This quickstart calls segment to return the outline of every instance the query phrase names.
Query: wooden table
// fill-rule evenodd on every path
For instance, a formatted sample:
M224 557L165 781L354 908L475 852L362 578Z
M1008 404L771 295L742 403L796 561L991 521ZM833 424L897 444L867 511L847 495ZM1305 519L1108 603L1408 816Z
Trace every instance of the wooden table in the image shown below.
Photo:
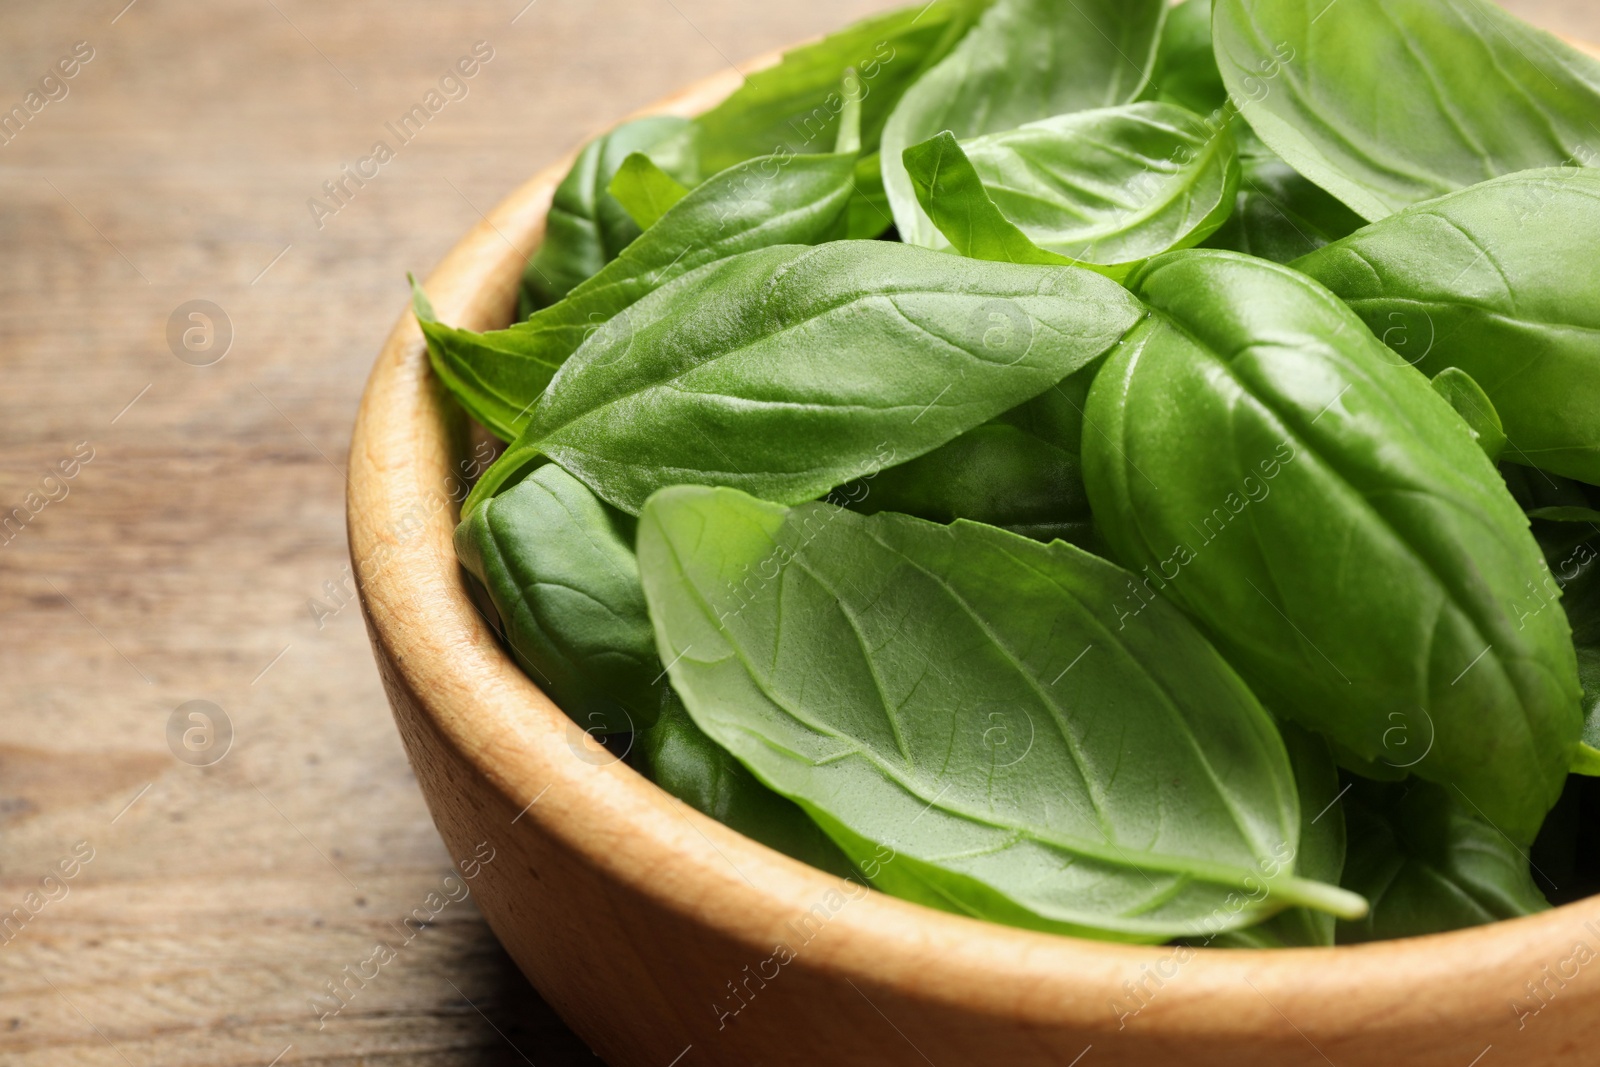
M0 915L20 907L27 921L0 928L0 1065L565 1064L596 1062L514 971L468 900L451 901L450 863L418 795L391 723L348 585L343 515L343 451L368 364L405 300L404 272L426 270L491 205L522 179L616 117L716 68L891 5L880 0L811 0L802 6L723 0L479 0L470 3L272 0L180 5L172 0L9 2L0 36L0 110L14 105L80 43L72 78L44 85L52 99L0 149L0 517L25 509L0 536ZM480 41L493 56L407 144L387 131ZM1600 40L1600 13L1589 0L1516 0L1509 6L1553 29ZM370 982L347 978L420 907L430 920ZM373 178L326 193L381 140L398 149ZM345 983L344 1006L326 996L332 982Z

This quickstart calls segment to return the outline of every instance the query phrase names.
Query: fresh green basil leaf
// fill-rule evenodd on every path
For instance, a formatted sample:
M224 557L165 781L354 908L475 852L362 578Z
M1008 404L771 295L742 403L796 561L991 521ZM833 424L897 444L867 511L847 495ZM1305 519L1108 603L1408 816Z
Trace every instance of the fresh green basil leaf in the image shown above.
M1069 112L1120 105L1134 100L1145 85L1153 63L1166 8L1165 0L997 0L953 52L911 87L896 106L884 128L881 148L884 183L901 240L913 244L942 248L945 241L921 207L903 161L904 150L948 130L960 141Z
M1340 884L1347 846L1344 814L1338 803L1342 790L1339 773L1326 740L1288 722L1280 722L1279 727L1288 752L1299 794L1301 818L1300 846L1294 866L1299 876L1331 884ZM1332 946L1335 942L1336 916L1298 906L1287 910L1258 925L1223 934L1208 943L1217 947L1273 948L1301 946Z
M640 234L640 229L608 191L608 187L627 157L635 152L648 152L691 127L688 120L655 115L625 123L586 145L555 192L540 247L527 265L523 285L535 309L556 303L582 282L596 274Z
M1600 113L1600 64L1552 36L1480 0L1216 0L1213 21L1217 62L1232 98L1260 137L1292 167L1369 220L1503 174L1594 159L1595 116Z
M598 330L558 373L523 434L481 479L464 505L469 510L543 455L576 474L612 505L634 514L659 487L683 483L731 485L785 504L812 499L851 479L921 455L1040 393L1110 348L1144 313L1136 301L1112 281L1076 268L982 264L886 241L841 241L814 248L792 246L761 250L713 263L646 297Z
M854 177L855 189L849 208L847 238L852 239L874 239L886 233L893 225L892 212L882 183L881 166L878 153L858 159Z
M1576 671L1568 622L1549 600L1528 597L1554 584L1519 508L1458 417L1422 376L1387 349L1328 290L1289 268L1227 252L1191 250L1157 258L1128 282L1153 314L1115 350L1090 391L1087 415L1106 435L1085 434L1084 476L1097 524L1122 561L1145 576L1145 587L1125 602L1131 612L1159 592L1194 612L1266 703L1364 759L1388 762L1461 789L1508 834L1529 842L1560 792L1581 728Z
M675 204L684 198L691 190L668 174L642 153L633 153L626 158L608 187L609 194L621 205L641 231L649 229Z
M434 367L470 413L503 440L513 441L527 424L535 403L565 360L607 322L646 294L708 263L750 250L781 244L825 242L843 236L854 196L852 185L854 155L763 157L729 169L692 190L642 236L564 300L505 330L479 334L425 326Z
M1293 875L1300 816L1287 756L1274 724L1240 680L1177 609L1160 604L1119 630L1106 609L1133 576L1068 544L1043 545L974 522L940 526L893 513L867 517L819 503L788 510L729 490L680 485L653 495L640 520L639 559L660 652L693 719L768 785L803 806L882 889L929 905L1035 928L1137 941L1228 929L1298 904L1359 916L1361 899Z
M1550 907L1532 879L1527 849L1501 832L1456 789L1428 782L1377 783L1351 778L1349 791L1340 802L1346 813L1349 846L1341 885L1368 898L1372 909L1364 919L1339 921L1336 939L1344 943L1432 934L1540 912Z
M660 699L657 686L661 673L632 547L634 520L604 505L580 482L555 465L545 465L511 489L466 516L454 535L456 551L465 568L484 584L503 624L505 639L518 663L574 721L587 731L601 734L631 732L654 722Z
M1154 71L1143 97L1174 104L1203 115L1209 115L1226 104L1227 91L1216 63L1211 34L1212 0L1184 0L1170 11L1160 37Z
M1077 264L1120 279L1152 255L1197 244L1216 230L1234 207L1239 174L1233 138L1226 124L1214 127L1200 116L1172 104L1146 102L1063 115L959 143L949 131L904 151L904 162L922 208L959 253L976 258L1015 262Z
M1433 389L1447 401L1467 425L1474 438L1491 462L1497 462L1507 443L1502 423L1494 406L1482 388L1471 375L1457 367L1448 367L1435 376L1432 382Z
M862 104L862 145L865 155L876 151L885 121L903 92L962 39L991 0L935 0L872 17L814 43L786 52L777 65L754 73L726 101L696 119L694 139L702 173L709 175L757 156L815 153L833 144L839 117L847 100L854 98ZM841 91L840 81L848 67L856 71Z
M1326 285L1349 304L1394 350L1430 376L1458 366L1481 384L1505 424L1506 459L1593 483L1600 482L1600 283L1600 274L1592 266L1592 250L1600 239L1600 171L1560 167L1506 176L1399 212L1293 264Z
M1237 251L1286 264L1360 229L1366 221L1320 187L1303 177L1262 143L1246 123L1236 117L1230 122L1238 145L1240 168L1238 199L1232 215L1203 244L1207 247Z
M842 877L855 875L855 867L798 805L767 788L736 759L696 726L670 686L662 686L661 708L656 723L637 737L635 750L638 769L662 789L719 822L786 855Z

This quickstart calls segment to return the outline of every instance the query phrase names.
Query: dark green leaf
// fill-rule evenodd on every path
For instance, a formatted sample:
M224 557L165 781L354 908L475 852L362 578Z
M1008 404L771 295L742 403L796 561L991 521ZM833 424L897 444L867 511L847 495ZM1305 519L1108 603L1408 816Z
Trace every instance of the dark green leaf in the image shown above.
M668 484L728 484L786 504L812 499L855 477L922 455L1045 390L1108 349L1143 313L1126 291L1101 276L1077 268L978 263L889 242L845 241L820 246L767 249L716 262L644 298L597 332L554 378L525 432L475 487L465 506L469 510L543 454L575 473L613 505L635 514L649 494Z
M1194 245L1212 233L1233 210L1238 176L1233 137L1225 124L1214 128L1198 115L1172 104L1146 102L1058 116L959 144L949 131L904 151L904 162L921 206L958 252L975 258L1014 262L1079 264L1119 279L1152 255Z
M1529 842L1560 792L1581 728L1570 630L1561 612L1528 595L1554 585L1525 518L1459 418L1419 374L1382 345L1332 293L1288 268L1232 253L1196 250L1160 256L1129 281L1154 314L1115 350L1090 392L1087 419L1106 433L1085 435L1084 476L1098 526L1123 561L1145 575L1144 590L1126 601L1130 611L1160 592L1193 611L1266 703L1367 760L1383 760L1460 788L1509 834Z
M1168 16L1159 41L1155 70L1144 94L1145 98L1176 104L1203 115L1208 115L1225 105L1227 93L1215 60L1211 32L1212 0L1185 0L1172 9Z
M1591 161L1600 105L1600 64L1550 35L1526 24L1483 0L1216 0L1213 24L1216 57L1227 88L1256 132L1285 162L1371 221L1411 205L1510 172Z
M1452 407L1467 425L1474 439L1492 463L1498 460L1507 443L1502 423L1494 406L1479 384L1467 373L1456 367L1448 367L1433 378L1432 386Z
M1176 609L1159 604L1120 629L1107 609L1133 576L1066 543L1044 545L972 522L938 526L894 513L866 517L818 503L787 510L728 489L679 486L654 495L640 520L640 565L661 654L694 721L771 787L799 803L884 890L935 906L1028 927L1136 941L1225 930L1299 903L1351 915L1365 912L1361 900L1292 875L1301 819L1286 752L1271 720L1238 678Z
M955 50L903 95L883 131L882 150L884 183L900 236L905 242L939 248L945 242L920 206L902 157L905 150L947 130L960 140L1010 129L1059 114L1128 103L1135 99L1148 79L1166 10L1165 0L997 0Z
M832 147L846 98L855 97L862 105L862 146L864 154L875 153L886 118L905 90L958 43L991 0L939 0L933 3L920 3L860 22L817 42L786 52L779 64L748 76L743 86L717 107L697 118L695 138L702 173L711 174L757 156L819 152ZM841 89L841 79L848 67L856 72Z
M662 686L660 713L654 725L637 737L635 750L640 771L667 792L732 829L803 862L841 876L855 875L855 867L799 806L767 788L736 759L696 726L670 686Z
M656 683L661 675L632 546L634 520L602 504L584 485L555 465L545 465L510 490L469 514L455 532L455 547L464 566L485 586L504 626L504 637L517 661L562 709L587 731L602 733L630 732L654 722L659 701Z
M433 365L470 413L505 441L515 438L529 420L533 406L561 365L587 338L643 296L704 264L749 250L779 244L824 242L842 236L853 197L851 182L855 156L842 154L761 158L729 169L693 190L620 255L562 301L505 330L479 334L425 326Z
M627 122L586 145L555 192L540 249L529 261L523 282L535 308L553 304L598 272L639 235L640 229L607 189L626 157L635 152L648 152L690 127L688 120L657 115Z
M642 153L633 153L626 158L608 187L608 192L624 209L641 230L649 229L674 205L690 192L689 188L668 174Z
M1242 252L1285 264L1356 231L1366 222L1329 193L1307 180L1265 146L1244 122L1236 118L1231 123L1239 148L1240 176L1237 202L1232 214L1203 246Z
M1508 176L1399 212L1293 264L1325 284L1348 303L1394 350L1430 376L1458 366L1481 384L1504 423L1509 460L1591 482L1600 482L1600 274L1592 252L1600 241L1600 171L1560 167Z
M1351 788L1339 804L1345 809L1349 843L1342 885L1371 901L1371 912L1365 919L1339 922L1337 936L1341 943L1426 935L1544 911L1549 907L1531 878L1527 850L1504 835L1456 789L1427 782L1377 783L1351 778Z

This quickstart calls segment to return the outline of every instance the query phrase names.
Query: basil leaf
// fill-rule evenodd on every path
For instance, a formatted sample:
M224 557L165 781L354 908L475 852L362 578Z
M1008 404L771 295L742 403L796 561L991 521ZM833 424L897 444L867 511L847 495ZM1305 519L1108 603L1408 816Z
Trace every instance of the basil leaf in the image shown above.
M626 158L608 187L608 192L625 210L641 230L649 229L675 204L691 191L651 161L648 156L641 153L633 153Z
M890 116L882 137L883 179L901 240L914 244L940 248L945 242L920 206L902 158L904 150L946 130L960 140L1008 129L1058 114L1130 103L1146 84L1166 10L1165 0L997 0L955 50L907 91Z
M1143 313L1120 286L1085 270L977 263L888 242L847 240L812 248L790 246L756 251L714 263L646 297L598 331L558 373L524 433L481 479L464 505L469 510L543 455L564 466L615 506L634 514L654 490L683 482L730 485L785 504L811 499L854 477L921 455L1041 392L1108 349Z
M1306 179L1265 146L1245 122L1235 119L1230 123L1238 144L1240 173L1237 203L1231 216L1203 243L1205 247L1232 250L1286 264L1358 230L1366 221L1317 185Z
M455 547L462 564L485 586L504 626L506 642L519 664L578 725L594 733L630 732L653 723L660 700L656 684L661 674L631 543L634 521L601 503L582 483L552 464L537 469L515 487L467 515L455 533Z
M1144 93L1144 98L1175 104L1203 115L1209 115L1226 104L1227 92L1215 59L1211 32L1212 0L1184 0L1169 12L1159 40L1154 72Z
M1509 460L1593 483L1600 482L1600 302L1595 299L1600 280L1586 264L1600 235L1600 171L1560 168L1511 175L1399 212L1293 264L1320 281L1346 301L1393 349L1429 376L1457 366L1479 382L1503 421Z
M534 308L551 305L598 272L640 234L640 229L607 189L626 158L634 152L648 152L690 127L688 120L655 115L625 123L586 145L555 192L540 247L528 263L523 284Z
M746 836L805 863L840 876L854 876L856 868L799 806L767 788L729 753L697 727L670 686L663 686L659 716L653 726L638 735L635 751L638 768L659 787L698 810Z
M1474 439L1491 462L1497 462L1507 443L1502 423L1494 406L1479 384L1470 375L1456 367L1447 367L1432 380L1433 389L1447 401L1467 425Z
M1340 803L1345 809L1350 842L1342 885L1371 901L1371 911L1364 919L1339 921L1337 935L1340 943L1432 934L1540 912L1550 907L1533 881L1526 849L1503 834L1454 789L1420 780L1393 784L1351 779L1351 788Z
M1230 94L1264 142L1299 172L1372 221L1411 205L1507 173L1593 158L1594 116L1600 112L1600 64L1554 37L1478 0L1233 0L1216 0L1213 26L1217 61Z
M967 521L944 527L893 514L864 517L819 503L788 510L728 489L679 486L653 496L640 519L639 560L659 649L691 717L770 787L798 802L858 864L889 854L869 875L884 890L930 905L1022 926L1127 940L1152 940L1243 925L1295 903L1358 916L1360 899L1291 874L1300 815L1286 754L1270 717L1199 633L1172 607L1160 604L1119 630L1103 612L1133 576L1070 545L1044 545Z
M726 170L690 192L619 256L562 301L505 330L480 334L424 326L434 367L470 413L503 440L513 440L528 423L534 403L542 395L556 371L587 338L643 296L705 264L749 250L781 244L823 242L842 236L852 200L853 154L765 157Z
M856 99L862 104L862 144L866 155L876 151L886 118L905 90L962 39L991 0L939 0L933 3L920 3L859 22L815 43L788 51L777 65L754 73L727 100L695 120L695 143L702 173L711 174L757 156L814 152L833 143L840 114L847 100ZM848 67L857 72L841 89L840 80Z
M1015 262L1078 264L1119 279L1152 255L1194 245L1212 233L1233 210L1239 173L1233 138L1226 125L1214 128L1202 117L1172 104L1146 102L1055 117L960 143L948 131L904 151L904 162L922 208L959 253L976 258Z
M1082 483L1080 453L1084 402L1098 362L1072 374L1036 398L922 456L842 486L830 496L864 515L893 510L943 524L962 518L1000 527L1039 541L1064 540L1097 553L1100 548Z
M1299 794L1301 818L1300 846L1296 859L1296 872L1302 877L1340 885L1347 845L1344 815L1339 803L1342 791L1339 773L1326 740L1291 723L1280 722L1279 727L1288 752ZM1217 947L1273 948L1299 946L1332 946L1335 942L1336 916L1305 908L1291 908L1256 926L1226 933L1208 943Z
M1231 253L1193 250L1158 257L1128 283L1154 313L1113 352L1090 392L1086 418L1106 434L1085 434L1084 477L1098 527L1123 561L1145 575L1144 589L1124 602L1133 611L1158 591L1192 611L1266 703L1366 760L1379 759L1462 789L1502 830L1527 843L1558 796L1581 729L1570 629L1561 613L1528 594L1554 585L1522 513L1460 420L1420 375L1388 350L1329 291L1288 268Z

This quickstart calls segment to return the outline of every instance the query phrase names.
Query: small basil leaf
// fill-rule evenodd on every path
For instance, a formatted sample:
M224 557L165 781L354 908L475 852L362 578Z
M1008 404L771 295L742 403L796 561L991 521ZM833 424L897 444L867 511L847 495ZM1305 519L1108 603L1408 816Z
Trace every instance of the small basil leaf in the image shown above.
M711 174L758 156L815 153L833 143L844 104L852 98L862 104L862 147L866 155L876 151L886 118L904 91L957 44L991 0L935 0L866 19L814 43L786 52L778 64L754 73L727 100L695 120L695 141L702 173ZM856 72L841 89L840 79L848 67Z
M1445 399L1466 423L1474 439L1492 463L1497 461L1508 442L1499 416L1494 406L1480 385L1468 374L1457 367L1448 367L1435 376L1431 384L1436 392Z
M631 732L653 723L660 700L656 684L661 675L633 551L634 520L605 506L581 483L555 465L546 465L465 518L455 533L455 549L464 566L485 586L506 630L504 636L516 660L562 709L587 731L601 734Z
M543 455L569 469L613 505L635 514L650 494L668 484L727 484L785 504L812 499L855 477L923 454L1045 390L1110 348L1143 314L1137 302L1113 282L1078 268L980 264L887 241L843 241L812 248L792 246L761 250L713 263L640 301L596 333L556 376L523 435L481 479L464 505L470 509Z
M1212 0L1184 0L1169 13L1159 41L1155 69L1143 96L1147 98L1175 104L1207 116L1225 105L1227 98L1227 91L1216 63L1211 36Z
M1368 220L1377 220L1410 205L1508 173L1593 158L1594 116L1600 112L1600 64L1549 34L1479 0L1216 0L1213 21L1216 58L1227 88L1256 132L1282 159Z
M1165 0L997 0L955 50L907 91L885 125L881 145L884 183L900 236L907 243L941 248L946 242L921 207L903 160L903 151L946 130L962 140L1070 112L1119 105L1135 100L1148 79L1166 10Z
M1346 811L1349 845L1341 885L1368 898L1372 909L1364 919L1339 921L1336 939L1343 943L1432 934L1540 912L1550 907L1533 881L1526 849L1502 833L1454 788L1416 780L1393 784L1353 779L1341 805Z
M479 334L424 327L435 367L469 412L503 440L513 440L528 423L534 404L564 361L609 320L647 294L704 264L749 250L779 244L824 242L842 236L854 197L852 178L855 156L844 154L760 158L726 170L691 191L635 242L562 301L505 330Z
M1266 703L1366 760L1380 759L1465 791L1490 819L1522 842L1530 841L1560 792L1581 726L1571 634L1561 610L1528 594L1554 585L1526 519L1459 419L1422 376L1383 346L1333 294L1290 268L1226 252L1192 250L1159 257L1129 281L1153 315L1117 347L1091 389L1086 417L1106 434L1085 434L1084 477L1098 527L1123 561L1198 617Z
M1293 264L1326 285L1349 304L1397 353L1431 376L1450 366L1465 370L1482 386L1504 423L1508 460L1593 483L1600 482L1600 302L1594 273L1582 266L1600 238L1600 172L1569 167L1527 172L1497 179L1399 212Z
M1286 753L1271 719L1203 637L1173 607L1157 605L1121 629L1101 612L1133 576L1062 542L1046 546L976 523L939 526L893 513L867 517L819 503L788 510L728 489L678 486L652 496L640 522L640 566L660 651L691 717L771 787L802 805L881 888L938 907L1024 926L1131 941L1232 929L1297 903L1352 916L1365 911L1359 898L1293 875L1300 814Z
M1239 148L1240 174L1237 203L1231 216L1203 244L1207 247L1237 251L1286 264L1358 230L1366 221L1317 185L1302 176L1263 144L1246 123L1236 118L1231 123Z
M762 785L740 762L697 727L670 686L663 686L659 716L654 725L637 736L636 748L638 768L659 787L703 813L746 836L805 863L840 876L854 876L856 868L799 806Z
M958 144L949 132L906 150L903 160L923 209L959 253L977 258L1017 262L1073 263L1119 279L1152 255L1193 245L1210 235L1233 210L1239 177L1234 142L1226 124L1214 127L1200 116L1171 104L1146 102L1055 117Z
M625 210L641 230L648 230L675 204L689 193L689 189L655 164L644 153L633 153L626 158L608 187L608 192Z
M607 190L626 157L635 152L647 152L691 127L687 119L655 116L627 122L583 147L567 176L555 191L540 249L529 261L523 283L534 308L552 305L599 271L639 235L640 229Z

